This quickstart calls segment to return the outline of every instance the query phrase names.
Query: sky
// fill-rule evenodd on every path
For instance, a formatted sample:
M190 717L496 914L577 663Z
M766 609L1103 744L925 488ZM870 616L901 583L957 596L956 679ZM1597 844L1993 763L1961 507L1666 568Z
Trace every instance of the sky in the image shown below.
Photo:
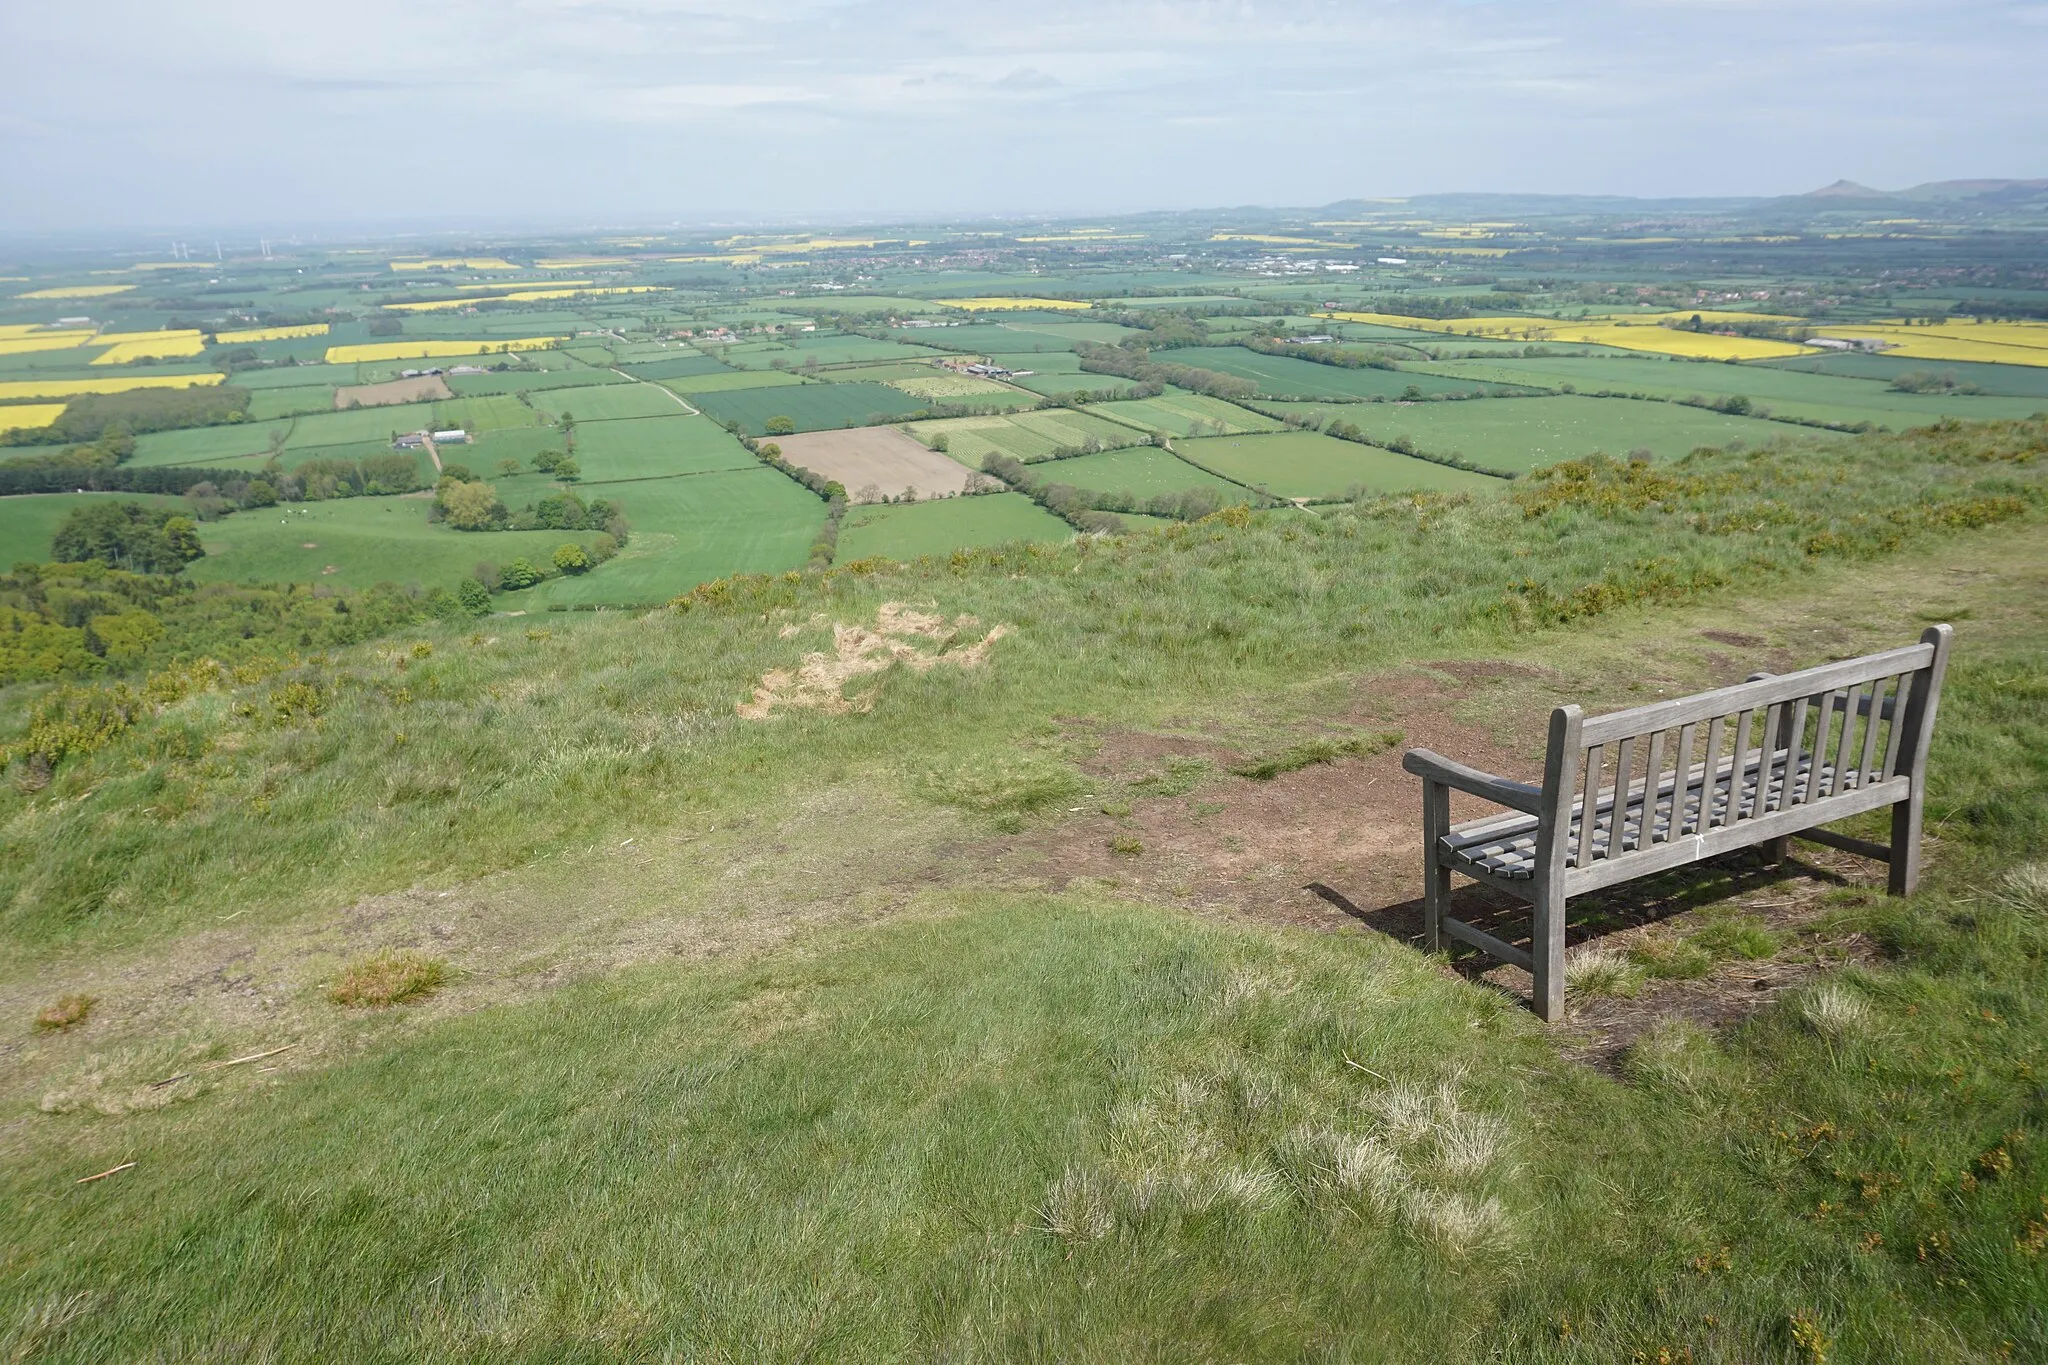
M2048 175L2048 3L2032 0L1186 0L1163 4L1109 0L613 0L0 0L0 231L452 220L600 225L1091 214L1240 205L1311 206L1349 198L1466 190L1695 196L1797 193L1843 177L1888 189L1944 178Z

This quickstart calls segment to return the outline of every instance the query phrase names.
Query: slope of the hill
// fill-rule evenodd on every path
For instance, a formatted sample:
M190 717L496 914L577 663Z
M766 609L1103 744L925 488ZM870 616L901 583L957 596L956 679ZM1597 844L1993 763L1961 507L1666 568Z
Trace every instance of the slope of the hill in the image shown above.
M0 1004L19 1030L1 1057L6 1347L20 1359L2017 1359L2048 1350L2047 874L2013 875L2048 841L2048 567L2039 512L2047 430L2029 424L1740 454L1704 453L1673 466L1567 466L1498 503L1380 501L1324 516L1280 513L1112 540L715 586L672 612L418 633L322 660L12 696ZM1302 934L1258 915L1256 867L1224 877L1194 856L1192 828L1314 876L1339 861L1314 847L1260 843L1281 802L1310 830L1317 807L1394 783L1391 753L1290 772L1269 784L1188 757L1225 750L1282 768L1441 725L1525 762L1542 706L1565 697L1607 704L1909 638L1928 619L1957 619L1962 635L1935 758L1934 886L1902 905L1860 890L1869 872L1822 859L1763 880L1714 871L1682 879L1704 907L1693 951L1737 941L1711 978L1732 981L1750 950L1787 986L1751 1023L1724 1033L1655 1023L1606 1071L1570 1059L1502 994L1368 931ZM327 998L340 964L372 948L406 947L449 960L454 979L424 1005L358 1014ZM49 997L98 997L74 1030L26 1034ZM1247 881L1246 899L1194 894L1208 878Z

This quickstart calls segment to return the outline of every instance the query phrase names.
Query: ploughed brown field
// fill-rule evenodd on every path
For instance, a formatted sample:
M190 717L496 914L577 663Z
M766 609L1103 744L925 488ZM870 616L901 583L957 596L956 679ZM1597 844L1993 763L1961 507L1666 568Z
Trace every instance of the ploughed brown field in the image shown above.
M975 475L961 464L927 447L894 427L876 426L775 437L785 460L843 484L854 502L875 501L914 488L921 496L964 492Z

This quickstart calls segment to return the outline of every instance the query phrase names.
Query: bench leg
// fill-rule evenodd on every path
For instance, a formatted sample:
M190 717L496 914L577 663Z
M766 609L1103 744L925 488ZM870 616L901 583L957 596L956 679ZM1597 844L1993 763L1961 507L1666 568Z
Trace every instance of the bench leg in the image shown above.
M1908 896L1916 889L1920 872L1922 825L1922 799L1917 787L1908 799L1893 805L1890 845L1888 891L1893 896Z
M1756 846L1763 863L1767 866L1777 866L1784 862L1789 852L1790 836L1782 836L1777 838L1766 840Z
M1424 865L1424 948L1432 955L1442 949L1442 922L1448 907L1451 888L1451 872L1440 860L1438 842L1449 830L1449 790L1443 784L1425 780L1423 801Z
M1565 953L1566 899L1559 879L1539 883L1536 890L1531 951L1534 967L1533 1007L1537 1015L1546 1022L1557 1022L1565 1017Z

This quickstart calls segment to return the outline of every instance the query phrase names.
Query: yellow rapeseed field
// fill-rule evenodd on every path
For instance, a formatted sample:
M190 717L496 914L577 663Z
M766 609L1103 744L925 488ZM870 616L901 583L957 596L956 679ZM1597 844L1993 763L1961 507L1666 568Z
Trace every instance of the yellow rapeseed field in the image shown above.
M94 335L88 330L68 330L35 332L23 335L0 335L0 355L5 355L71 349L84 345Z
M15 430L32 430L48 427L63 413L66 403L8 406L0 406L0 433Z
M28 292L18 296L22 299L69 299L102 297L132 290L138 286L131 284L115 284L111 285L84 285L52 287Z
M631 264L631 258L618 256L575 256L556 258L542 258L535 261L535 267L542 269L564 269L577 270L595 267Z
M1884 355L1940 362L1977 362L2048 366L2048 322L1948 322L1931 325L1909 325L1898 323L1815 325L1816 336L1847 339L1875 339L1885 343Z
M216 341L221 344L251 343L327 335L330 329L329 324L311 324L307 325L258 328L220 332L216 334Z
M552 349L559 345L560 338L543 337L495 341L429 340L365 343L329 347L325 353L325 363L336 364L491 354Z
M384 305L387 309L414 312L439 311L466 308L482 303L539 301L587 295L607 295L658 292L665 286L614 286L601 288L578 287L541 288L498 293L483 296L418 302L397 302Z
M147 388L175 388L218 385L226 378L220 372L179 375L111 375L82 379L41 379L0 381L0 400L70 398L85 394L115 393Z
M1686 331L1638 319L1635 325L1604 321L1566 322L1539 317L1499 316L1438 320L1377 313L1339 312L1316 314L1319 316L1456 336L1494 337L1543 342L1594 344L1659 354L1716 359L1768 359L1812 353L1808 348L1789 342Z
M499 258L429 258L431 259L395 260L390 262L390 269L401 272L420 271L436 269L501 270L518 270L522 268L516 264Z
M972 311L1048 310L1055 311L1086 311L1092 306L1089 302L1059 299L1009 297L979 297L971 298L937 299L932 302L943 306Z
M126 333L104 334L94 339L92 344L115 343L91 362L94 366L123 364L142 358L176 358L202 354L205 348L202 334L195 330L167 330L153 333Z

